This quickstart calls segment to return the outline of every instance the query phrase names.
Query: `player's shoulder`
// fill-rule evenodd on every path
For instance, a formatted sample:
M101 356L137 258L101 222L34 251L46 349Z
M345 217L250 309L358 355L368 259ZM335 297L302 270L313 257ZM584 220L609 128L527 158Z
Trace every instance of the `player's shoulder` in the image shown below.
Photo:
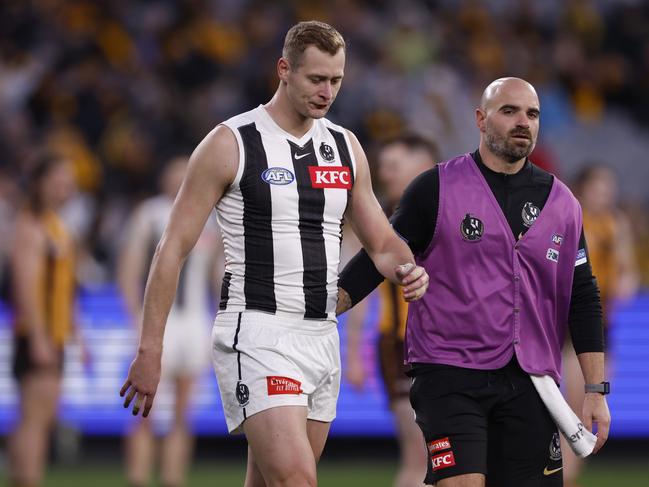
M333 122L329 119L324 117L315 121L320 124L327 129L346 134L351 137L356 137L352 132L341 125L337 124Z
M261 111L264 108L260 105L252 109L235 115L225 120L219 124L235 129L242 126L259 121L262 116L263 115Z
M323 130L330 132L334 137L338 136L343 137L348 145L350 145L353 151L357 151L361 149L361 145L357 137L353 131L333 122L324 116L323 118L316 120L316 123L320 124Z
M26 209L18 211L14 224L14 243L19 246L23 244L20 242L39 244L45 241L46 235L45 227L41 217L33 212Z

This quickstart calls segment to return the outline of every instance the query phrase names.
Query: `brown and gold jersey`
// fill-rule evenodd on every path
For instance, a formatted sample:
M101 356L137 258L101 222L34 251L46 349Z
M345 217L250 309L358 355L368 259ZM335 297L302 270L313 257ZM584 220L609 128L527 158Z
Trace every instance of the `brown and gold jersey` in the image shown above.
M46 238L46 251L42 259L36 286L33 290L36 294L40 312L48 332L55 344L63 345L70 333L72 328L75 286L75 271L74 246L72 238L62 221L54 212L47 212L39 219ZM23 335L26 331L26 326L18 315L16 321L16 332Z
M591 265L599 286L602 303L605 307L611 296L616 284L617 268L617 258L615 248L616 243L617 225L614 214L610 213L591 215L584 210L583 219L583 226L588 244L588 251Z
M379 287L380 299L379 332L384 335L389 335L400 340L404 340L408 306L402 295L401 288L386 279Z

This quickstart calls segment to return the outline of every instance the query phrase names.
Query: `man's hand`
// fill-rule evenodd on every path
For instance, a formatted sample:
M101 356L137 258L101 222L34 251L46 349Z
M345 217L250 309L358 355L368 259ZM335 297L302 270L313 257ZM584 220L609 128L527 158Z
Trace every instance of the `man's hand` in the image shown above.
M596 431L597 440L593 452L594 453L601 449L608 437L611 419L609 410L605 396L599 393L586 393L582 410L584 426L590 431L593 432L593 424L597 424L597 433Z
M140 350L130 366L127 378L120 391L120 397L126 396L123 407L128 408L135 397L136 399L132 411L133 415L137 415L143 403L144 405L142 416L147 417L151 409L160 378L161 370L161 353L147 353Z
M421 298L426 292L429 282L429 276L423 267L415 265L411 263L407 263L396 267L395 272L403 287L403 296L406 301L409 302L415 301Z
M366 379L366 373L364 364L360 357L356 355L348 355L345 371L345 378L355 390L359 391L363 389Z

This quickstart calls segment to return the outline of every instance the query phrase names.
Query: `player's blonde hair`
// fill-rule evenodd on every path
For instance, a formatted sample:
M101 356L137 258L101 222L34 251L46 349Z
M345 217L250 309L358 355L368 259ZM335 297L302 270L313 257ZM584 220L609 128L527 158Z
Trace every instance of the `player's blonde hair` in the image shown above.
M304 52L308 46L312 45L324 52L334 55L341 49L345 50L346 46L345 42L341 34L329 24L318 21L304 21L293 26L286 34L282 55L287 60L293 69L299 67Z

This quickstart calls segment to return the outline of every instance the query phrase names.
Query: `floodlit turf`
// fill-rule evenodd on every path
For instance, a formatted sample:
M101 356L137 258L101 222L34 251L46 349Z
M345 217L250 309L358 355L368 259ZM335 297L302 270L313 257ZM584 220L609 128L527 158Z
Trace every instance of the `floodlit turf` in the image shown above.
M358 462L348 462L333 461L323 462L319 470L319 487L350 487L354 486L391 487L396 465L390 462L370 463L366 461ZM57 467L51 468L44 487L117 487L126 485L122 472L117 467L84 465L84 466L63 468ZM580 483L581 487L641 487L649 485L649 461L644 464L620 464L604 463L597 465L593 462L585 473ZM192 468L188 487L234 487L243 485L244 464L213 464L201 463Z

